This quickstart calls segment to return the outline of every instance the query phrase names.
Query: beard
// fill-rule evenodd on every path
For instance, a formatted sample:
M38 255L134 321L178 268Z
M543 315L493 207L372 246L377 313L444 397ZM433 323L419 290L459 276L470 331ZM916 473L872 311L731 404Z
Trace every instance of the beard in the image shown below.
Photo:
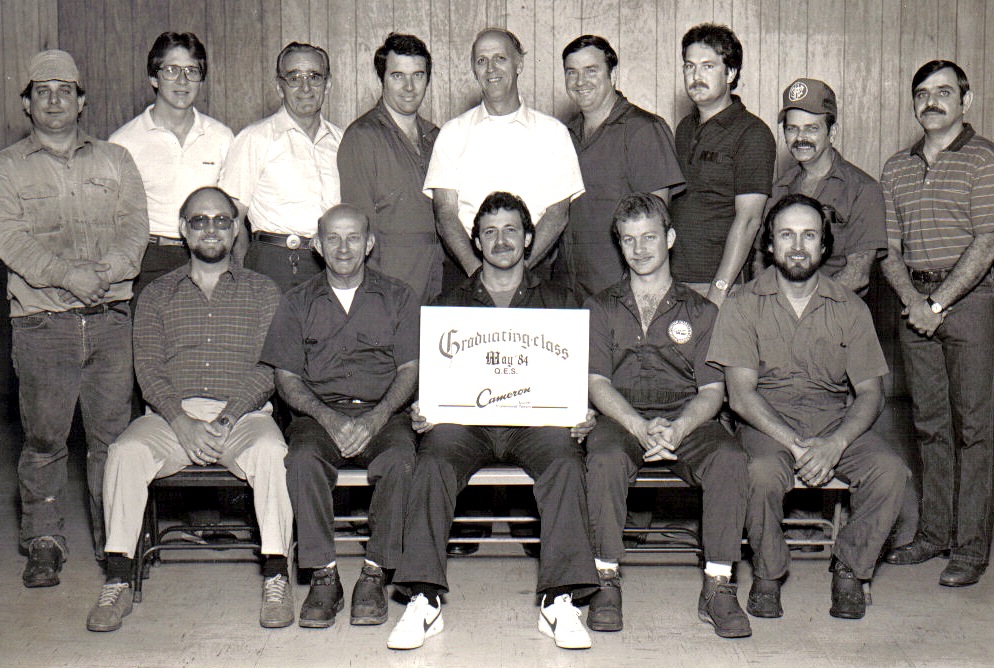
M781 275L790 281L795 282L804 282L811 278L818 270L818 265L813 262L807 266L803 266L796 263L786 264L781 262L779 258L774 258L774 264Z
M190 248L193 256L199 260L211 264L220 262L227 258L231 250L222 245L212 246L203 246L199 244Z

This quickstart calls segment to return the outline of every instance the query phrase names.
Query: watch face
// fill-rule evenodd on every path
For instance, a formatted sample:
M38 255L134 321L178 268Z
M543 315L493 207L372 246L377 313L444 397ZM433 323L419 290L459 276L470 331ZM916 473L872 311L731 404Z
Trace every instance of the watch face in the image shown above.
M936 314L940 314L943 310L941 305L937 303L933 302L931 304L931 308L932 312Z
M728 289L728 282L722 279L714 280L714 284L717 289L724 291Z

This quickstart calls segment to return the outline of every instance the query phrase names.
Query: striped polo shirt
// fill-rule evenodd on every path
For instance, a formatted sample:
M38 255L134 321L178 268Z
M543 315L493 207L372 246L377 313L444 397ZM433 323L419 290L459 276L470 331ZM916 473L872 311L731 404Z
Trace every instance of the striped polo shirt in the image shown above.
M952 268L977 235L994 232L994 143L976 134L970 124L965 124L962 132L947 148L940 152L934 164L929 165L923 153L924 137L908 149L898 152L888 160L883 169L881 180L885 202L888 240L901 239L905 263L912 270L938 270Z

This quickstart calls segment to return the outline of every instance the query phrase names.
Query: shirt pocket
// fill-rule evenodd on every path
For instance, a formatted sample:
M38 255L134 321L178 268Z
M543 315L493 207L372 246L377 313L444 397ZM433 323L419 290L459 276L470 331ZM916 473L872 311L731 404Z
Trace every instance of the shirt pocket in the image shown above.
M120 188L119 180L106 176L94 176L84 179L82 187L83 191L82 195L84 207L90 220L97 226L113 226L115 222L113 213Z
M58 234L64 229L62 218L60 193L57 189L47 185L40 184L35 186L29 186L18 193L25 219L30 221L31 233L35 235Z

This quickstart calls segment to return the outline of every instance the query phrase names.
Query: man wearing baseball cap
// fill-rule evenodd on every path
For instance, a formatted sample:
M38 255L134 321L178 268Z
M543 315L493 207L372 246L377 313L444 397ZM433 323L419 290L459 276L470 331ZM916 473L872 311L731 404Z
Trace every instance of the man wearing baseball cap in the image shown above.
M826 83L815 79L799 78L783 91L783 105L778 117L787 147L797 164L782 175L774 184L767 210L786 195L800 193L813 197L834 210L831 227L836 242L833 251L820 270L859 294L865 294L874 260L886 254L887 241L882 191L878 182L842 157L833 145L838 133L836 95ZM757 245L756 272L762 271L765 253Z
M139 172L126 149L91 137L79 129L78 121L85 99L77 66L69 53L52 49L33 56L20 98L33 127L28 137L0 151L0 260L7 266L12 334L12 359L19 381L19 399L24 439L18 467L21 504L20 547L30 556L22 577L26 588L59 585L59 572L68 552L63 510L67 483L67 442L77 402L80 406L87 446L87 476L94 543L99 559L104 541L101 486L108 446L129 423L133 373L130 300L133 277L137 274L148 237L146 198Z

